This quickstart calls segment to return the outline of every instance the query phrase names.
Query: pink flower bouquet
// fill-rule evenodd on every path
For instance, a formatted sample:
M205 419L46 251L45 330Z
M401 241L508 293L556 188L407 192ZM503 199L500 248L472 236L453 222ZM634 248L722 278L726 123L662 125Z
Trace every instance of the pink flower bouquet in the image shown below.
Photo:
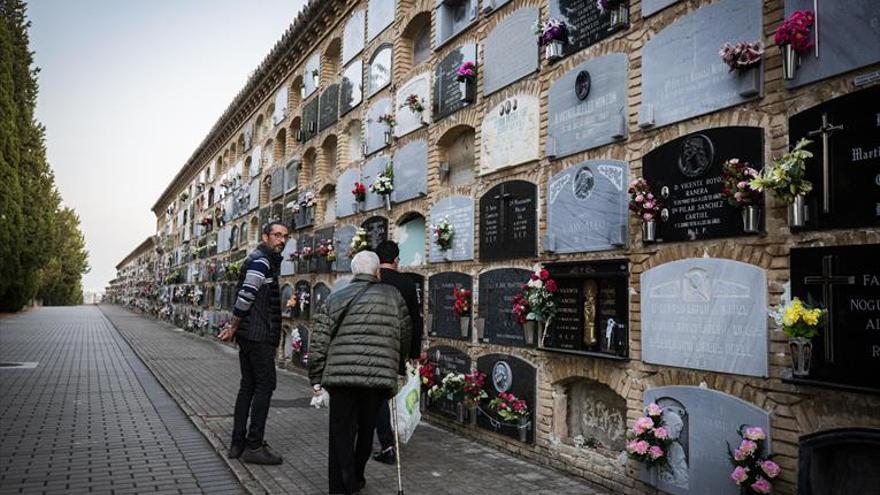
M765 448L766 434L761 427L743 425L737 430L742 439L740 444L734 451L728 444L728 455L734 468L730 476L734 483L738 485L743 493L748 495L772 493L772 481L779 475L781 470L780 466L771 459L772 455L764 455Z
M645 221L655 220L662 208L662 204L652 191L650 186L644 178L639 177L631 182L628 192L630 197L629 209L641 219Z
M810 30L814 23L815 17L811 11L804 10L802 11L796 11L777 28L774 34L774 41L776 45L781 46L790 44L795 51L799 53L804 53L810 50L813 46L813 42L810 38Z
M655 403L650 403L646 409L646 415L637 419L633 426L627 433L628 441L626 445L626 450L628 457L651 466L661 465L668 462L668 450L673 441L670 437L662 417L662 408Z

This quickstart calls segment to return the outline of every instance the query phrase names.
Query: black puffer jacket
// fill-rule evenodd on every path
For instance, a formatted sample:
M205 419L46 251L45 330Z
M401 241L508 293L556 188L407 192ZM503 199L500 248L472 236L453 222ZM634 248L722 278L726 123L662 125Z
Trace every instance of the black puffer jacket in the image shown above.
M325 387L343 386L387 389L391 392L397 391L397 376L403 368L409 349L411 321L405 303L398 290L391 286L379 283L375 277L361 274L354 277L350 285L328 296L325 303L314 317L315 328L311 336L309 350L309 376L312 384L320 384ZM350 308L335 334L330 334L347 305L368 283L369 287Z

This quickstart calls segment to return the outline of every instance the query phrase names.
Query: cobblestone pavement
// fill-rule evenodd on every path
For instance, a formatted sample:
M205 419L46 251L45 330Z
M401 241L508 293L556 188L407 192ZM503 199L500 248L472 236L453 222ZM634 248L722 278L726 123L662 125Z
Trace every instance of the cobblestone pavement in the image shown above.
M240 376L236 351L220 343L189 334L115 306L100 306L106 315L218 451L225 453L232 425L232 410ZM402 452L403 484L406 495L473 494L503 493L508 494L552 495L596 494L603 493L583 480L524 461L423 422ZM256 493L318 494L327 492L327 410L307 407L312 393L305 378L295 373L280 371L267 426L267 438L272 448L284 456L285 462L280 466L263 467L247 465L238 461L229 461L232 468L242 481ZM396 494L396 468L369 460L367 472L367 486L362 495Z
M0 494L161 493L211 494L244 493L242 486L230 469L95 306L81 306L72 308L44 308L0 319L0 451ZM30 363L22 367L9 366L13 361Z

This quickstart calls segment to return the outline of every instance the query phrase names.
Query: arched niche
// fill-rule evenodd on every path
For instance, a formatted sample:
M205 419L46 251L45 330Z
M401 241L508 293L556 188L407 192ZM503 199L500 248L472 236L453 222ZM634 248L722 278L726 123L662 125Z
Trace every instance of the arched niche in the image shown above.
M467 125L459 125L448 130L438 141L438 149L440 153L440 177L449 187L471 184L475 178L475 152L476 146L475 129Z
M400 251L400 267L416 267L424 265L426 261L425 250L426 224L425 217L418 213L413 212L401 218L396 227L395 235Z

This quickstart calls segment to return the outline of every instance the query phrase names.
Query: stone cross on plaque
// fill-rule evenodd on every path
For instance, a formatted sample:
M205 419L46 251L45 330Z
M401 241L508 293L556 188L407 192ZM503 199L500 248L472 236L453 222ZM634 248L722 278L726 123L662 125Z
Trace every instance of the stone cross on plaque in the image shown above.
M808 276L804 277L804 284L809 285L822 285L822 297L828 313L824 338L825 349L824 350L826 363L834 363L835 359L834 346L835 333L834 326L834 295L833 293L835 285L855 285L855 276L843 275L834 275L834 267L835 255L827 255L822 258L822 276Z
M827 113L822 113L822 124L819 128L808 133L809 136L821 135L823 151L822 152L822 170L823 192L823 213L830 213L830 162L829 158L830 154L829 147L830 137L833 132L845 129L843 125L834 125L829 122Z

